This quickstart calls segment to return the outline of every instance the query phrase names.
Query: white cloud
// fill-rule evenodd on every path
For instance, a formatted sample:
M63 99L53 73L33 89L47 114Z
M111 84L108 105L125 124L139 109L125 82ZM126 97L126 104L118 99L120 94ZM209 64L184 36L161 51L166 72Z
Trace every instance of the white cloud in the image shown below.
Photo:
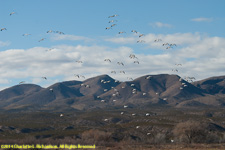
M62 34L53 34L51 37L51 39L56 41L61 40L65 40L76 41L80 40L88 42L92 41L94 40L83 36L72 35L64 34L66 35Z
M143 53L135 53L136 50L126 46L122 46L114 48L103 46L88 46L80 45L74 46L64 45L56 46L50 51L45 51L50 48L44 47L36 47L28 49L12 49L0 52L0 83L5 84L14 80L30 78L32 83L39 84L50 85L56 81L65 80L80 80L73 75L78 74L84 75L87 78L98 75L107 74L116 79L123 80L128 80L127 77L135 78L147 74L157 74L162 73L175 74L171 70L175 68L179 70L177 74L183 77L186 76L194 76L198 79L202 79L210 76L223 75L225 74L225 38L217 37L211 37L197 33L177 33L175 34L169 34L165 35L161 34L147 34L143 37L149 49ZM151 49L154 48L163 49L162 42L176 43L177 44L176 48L165 51L161 51L157 54L151 54ZM138 59L133 59L129 58L129 54L135 54ZM49 80L43 81L40 77L46 76ZM154 42L154 40L160 38L163 40L161 42ZM116 64L118 62L123 62L124 66ZM181 63L183 66L175 66L176 63ZM103 59L109 59L113 62L107 62ZM138 60L140 64L135 64L134 60ZM76 63L77 60L80 60L84 63ZM112 74L111 71L116 71L116 74ZM125 70L125 74L119 72Z
M5 79L0 79L0 84L8 84L9 82L9 80Z
M139 38L131 37L115 37L111 38L106 38L105 41L111 42L119 44L129 44L136 43L138 39Z
M114 43L121 44L137 44L138 39L139 40L143 40L145 42L142 44L148 45L149 48L164 49L166 48L161 46L164 43L168 43L172 44L173 43L178 45L179 46L189 45L192 44L197 43L202 40L201 39L205 37L205 35L201 35L198 33L177 33L173 34L147 34L139 39L137 35L136 37L132 35L131 37L118 37L108 38L104 40L107 41ZM158 39L162 40L157 42L154 41Z
M171 28L173 26L170 24L159 22L153 22L155 23L150 23L150 26L159 28L166 27L167 28Z
M195 18L191 19L191 21L198 22L210 22L214 19L210 18L206 18L202 17L200 18Z
M6 42L0 41L0 47L3 47L11 45L10 44L9 40L8 42L7 40Z

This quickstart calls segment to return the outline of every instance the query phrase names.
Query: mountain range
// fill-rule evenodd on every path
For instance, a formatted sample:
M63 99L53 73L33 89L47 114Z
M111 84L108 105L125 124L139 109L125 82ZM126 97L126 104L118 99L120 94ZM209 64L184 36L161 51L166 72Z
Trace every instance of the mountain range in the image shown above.
M107 75L102 75L90 78L83 81L68 81L56 83L46 88L33 84L19 84L0 91L0 110L9 111L59 111L80 110L103 109L113 108L117 109L124 108L131 108L138 107L143 108L155 105L162 105L179 108L188 107L221 107L225 106L225 76L213 77L202 80L189 83L178 75L161 74L157 75L147 75L134 79L136 80L121 82L116 80Z

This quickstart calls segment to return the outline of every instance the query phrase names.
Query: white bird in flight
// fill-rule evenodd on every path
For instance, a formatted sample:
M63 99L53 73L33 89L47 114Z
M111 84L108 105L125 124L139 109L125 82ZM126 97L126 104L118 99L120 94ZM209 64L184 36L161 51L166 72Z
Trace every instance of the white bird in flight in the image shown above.
M75 61L78 63L83 63L83 61L77 60L79 61Z
M117 22L117 20L111 20L107 23L112 23Z
M118 25L116 24L112 24L111 27Z
M38 41L39 42L44 41L46 38L43 38Z
M18 83L21 84L25 83L25 81L21 81L21 82Z
M118 16L120 16L116 14L108 17L109 18L110 18Z
M16 13L17 12L11 12L9 15L11 16L12 15Z
M26 34L21 35L24 36L28 36L32 34L24 33Z
M127 33L124 31L120 31L120 32L117 33L119 34Z
M0 31L7 30L6 28L1 28Z
M118 65L120 65L124 66L123 62L117 62Z
M110 59L104 59L104 61L112 62L111 61Z
M43 77L41 78L47 80L47 77Z
M144 34L140 34L139 37L139 38L143 36L144 36Z
M131 32L136 33L138 32L135 30L131 30Z
M108 30L112 28L111 27L107 27L104 29Z

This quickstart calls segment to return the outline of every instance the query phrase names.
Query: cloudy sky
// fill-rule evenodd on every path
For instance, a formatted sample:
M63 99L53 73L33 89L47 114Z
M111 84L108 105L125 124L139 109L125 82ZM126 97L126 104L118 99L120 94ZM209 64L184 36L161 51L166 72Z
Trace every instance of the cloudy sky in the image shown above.
M98 75L107 74L116 79L124 81L148 74L177 74L182 77L195 77L197 81L212 76L225 75L225 0L129 0L50 0L46 1L30 0L2 0L0 8L0 90L18 84L21 82L37 84L46 87L56 82L71 80L84 80L83 76L79 78L75 75L82 75L86 78L93 77ZM41 78L47 76L47 80ZM132 54L133 58L128 57Z

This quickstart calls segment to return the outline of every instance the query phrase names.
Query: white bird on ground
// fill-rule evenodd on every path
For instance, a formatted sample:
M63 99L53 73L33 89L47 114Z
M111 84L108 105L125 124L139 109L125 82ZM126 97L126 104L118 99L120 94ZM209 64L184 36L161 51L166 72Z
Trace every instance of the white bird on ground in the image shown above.
M137 94L137 91L132 91L133 94Z
M150 113L146 113L146 116L150 116Z
M101 102L105 102L105 100L101 100Z
M136 126L136 129L140 128L140 126Z
M150 79L151 77L152 76L149 76L145 77L145 79Z
M121 115L125 114L123 113L125 112L121 112Z
M124 105L124 108L128 108L128 106L126 105Z
M145 94L147 93L143 93L143 96L147 95Z
M52 88L48 89L52 92L53 92L53 89Z
M65 115L61 114L60 113L60 117L63 117Z
M90 88L90 85L83 85L87 88Z
M113 90L116 92L119 90L115 89ZM114 88L113 86L112 88Z

